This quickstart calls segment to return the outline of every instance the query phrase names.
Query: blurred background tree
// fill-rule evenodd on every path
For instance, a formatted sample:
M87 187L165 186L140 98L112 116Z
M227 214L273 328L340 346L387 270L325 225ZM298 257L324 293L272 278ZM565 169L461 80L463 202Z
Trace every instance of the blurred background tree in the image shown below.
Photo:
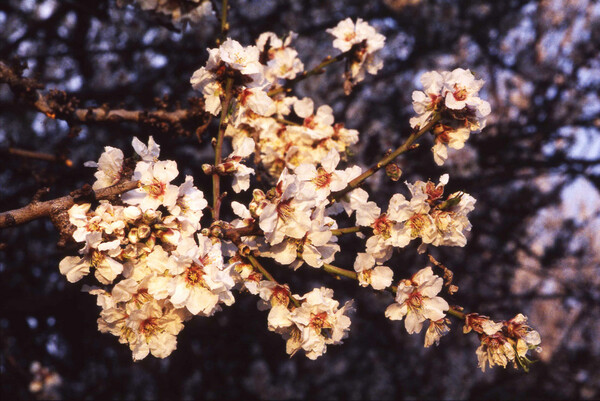
M2 399L32 398L30 366L35 360L59 374L63 382L54 396L68 398L309 398L378 399L401 398L600 398L600 238L600 5L592 0L489 1L443 0L327 1L231 0L229 36L247 46L263 31L299 33L295 45L307 69L318 64L326 54L335 54L326 30L345 17L363 18L387 37L383 70L356 86L350 96L343 96L341 65L297 86L294 93L333 107L338 120L359 131L361 140L354 150L356 162L366 167L408 137L412 95L422 71L468 68L487 82L481 95L493 105L487 129L471 138L463 150L453 152L441 169L432 162L431 137L399 161L406 180L437 178L446 171L451 175L448 191L465 190L478 200L471 218L473 229L466 247L433 249L435 257L453 270L460 290L450 302L502 321L523 311L542 336L543 351L530 373L497 367L483 374L477 367L475 336L465 336L458 321L437 348L424 349L422 335L407 336L401 323L388 321L382 313L392 298L323 275L317 270L277 271L299 294L325 282L341 301L356 297L356 309L349 338L315 362L298 355L290 359L279 336L266 331L266 314L255 309L256 298L241 293L235 304L211 318L193 318L178 338L178 349L166 360L151 358L133 364L130 351L110 336L97 332L95 299L61 277L57 265L66 252L51 221L42 220L0 231L0 311ZM188 79L204 63L220 27L217 17L180 30L165 18L129 5L118 8L114 1L63 0L5 0L0 5L0 61L25 64L24 76L78 99L78 108L171 111L199 106ZM200 189L211 187L199 168L210 154L210 137L215 131L214 121L203 133L194 129L206 122L201 113L188 124L175 125L159 120L80 122L49 118L24 102L6 85L0 85L0 212L28 204L41 187L50 188L43 200L62 196L92 181L93 170L82 168L83 162L97 159L104 146L121 147L128 154L132 137L155 136L165 158L176 159L182 172L194 175ZM429 262L410 245L391 261L411 275ZM379 202L404 188L401 182L393 184L381 173L367 182ZM342 256L335 264L351 268L351 255ZM26 157L22 150L44 153L47 159ZM63 93L53 94L62 103Z

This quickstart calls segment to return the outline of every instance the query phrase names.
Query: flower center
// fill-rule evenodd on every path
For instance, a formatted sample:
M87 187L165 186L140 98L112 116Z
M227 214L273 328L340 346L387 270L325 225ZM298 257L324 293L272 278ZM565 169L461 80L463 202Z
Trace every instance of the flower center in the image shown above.
M459 89L455 86L455 90L453 93L454 98L458 101L464 101L467 97L468 93L466 89L465 88Z
M203 267L193 262L192 265L186 269L185 276L185 280L188 286L207 287L206 283L203 277L205 274Z
M287 306L289 302L289 297L290 293L288 289L282 286L276 286L273 290L272 297L271 301L272 305L280 305Z
M416 214L411 216L407 222L407 223L411 229L411 236L414 238L420 236L428 222L425 214Z
M310 321L309 326L315 330L315 331L320 332L321 329L329 325L326 320L328 315L327 316L327 312L322 312L315 314L316 313L311 313Z
M158 198L164 195L165 193L166 184L161 182L156 179L153 179L153 182L145 187L146 192L152 197L154 198Z
M291 198L280 202L277 206L277 211L279 218L285 222L286 221L292 217L294 212L294 209L290 204L292 200Z
M375 235L381 235L385 240L391 237L392 222L388 219L386 214L384 213L374 221L374 222L371 226Z
M158 319L154 317L150 317L140 322L139 332L143 334L147 337L151 337L152 336L157 332L159 331Z
M92 253L91 258L91 267L92 265L95 269L96 268L104 261L105 257L105 255L100 252L96 250L95 249Z
M407 302L408 307L412 310L416 310L421 309L423 302L423 298L421 294L419 292L415 291L409 295Z
M317 175L312 181L317 187L318 188L323 188L328 187L331 182L332 173L328 173L323 167L319 167L317 171Z

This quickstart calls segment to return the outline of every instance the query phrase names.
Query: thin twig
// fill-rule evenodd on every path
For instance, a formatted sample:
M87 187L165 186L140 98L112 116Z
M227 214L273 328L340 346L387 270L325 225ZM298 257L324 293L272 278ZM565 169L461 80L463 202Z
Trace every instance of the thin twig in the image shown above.
M215 221L219 220L221 199L220 186L220 176L216 172L216 167L220 165L222 161L222 152L224 135L226 128L226 120L228 115L232 97L233 78L228 78L226 82L225 95L225 99L222 105L218 134L215 149L215 171L212 175L213 189L213 205L212 214Z
M67 165L68 167L72 167L73 163L70 159L64 158L48 153L38 152L17 148L9 147L4 149L0 149L0 152L4 152L13 155L25 158L47 161L51 162L55 162Z
M273 96L280 93L289 91L293 85L299 82L312 76L321 74L325 71L324 68L338 61L345 59L350 53L349 51L340 54L334 57L328 56L318 65L309 71L305 71L299 75L295 78L288 81L282 86L274 89L268 92L268 96Z
M342 190L330 194L329 199L330 201L334 201L340 199L349 192L359 187L365 180L390 163L401 154L409 150L415 141L416 141L424 134L428 131L439 121L440 117L439 115L435 115L432 120L418 131L412 133L409 137L401 146L378 162L362 174L353 180Z

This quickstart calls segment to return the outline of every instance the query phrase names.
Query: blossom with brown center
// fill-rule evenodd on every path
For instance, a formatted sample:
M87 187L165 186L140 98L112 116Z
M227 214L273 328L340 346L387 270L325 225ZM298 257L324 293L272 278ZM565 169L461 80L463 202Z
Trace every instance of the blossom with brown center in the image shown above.
M385 213L380 216L373 222L371 226L373 230L374 235L379 235L385 239L389 239L391 237L391 233L393 222L389 220Z
M441 277L434 275L430 266L428 266L415 274L410 280L406 279L401 281L397 287L396 302L386 309L385 315L392 320L400 320L406 317L405 322L406 331L410 334L420 332L426 319L437 321L445 317L445 311L449 309L448 303L442 298L436 295L441 291L443 284L443 280Z

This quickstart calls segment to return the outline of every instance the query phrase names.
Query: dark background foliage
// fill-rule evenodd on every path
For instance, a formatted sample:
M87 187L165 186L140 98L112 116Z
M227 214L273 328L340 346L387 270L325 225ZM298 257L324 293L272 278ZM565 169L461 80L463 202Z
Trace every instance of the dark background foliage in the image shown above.
M151 357L133 364L130 351L115 338L97 331L95 300L59 274L57 265L66 252L57 246L58 234L50 221L42 220L0 231L0 323L2 355L0 366L2 399L31 398L29 365L37 360L62 376L62 398L187 398L348 399L431 398L519 399L526 398L600 398L599 286L600 260L600 138L600 8L593 0L495 1L436 0L338 1L231 0L230 37L248 45L263 31L299 33L296 46L308 69L333 52L326 29L347 17L366 19L387 37L383 71L359 84L349 97L342 94L341 65L297 86L294 93L334 107L336 119L361 132L361 140L354 150L357 162L366 167L408 137L412 95L422 71L468 68L487 81L482 96L490 101L493 111L485 131L472 137L463 151L453 153L441 169L432 162L430 137L399 161L405 175L397 184L378 174L368 185L382 208L393 192L407 192L402 180L437 179L443 172L450 172L448 191L465 190L478 200L471 219L473 226L467 247L431 250L437 259L453 270L460 290L450 302L502 321L523 311L542 335L544 351L530 373L497 367L483 374L477 367L475 335L464 335L459 321L437 347L423 349L423 334L407 336L402 323L386 320L382 312L392 299L305 267L294 274L274 266L270 270L300 294L322 284L333 287L338 300L357 299L349 339L314 362L301 355L288 358L282 338L266 329L266 313L256 310L254 296L240 293L235 304L211 318L194 318L178 337L178 349L165 361ZM216 17L179 32L166 19L131 6L117 8L113 1L61 0L8 0L0 3L0 61L18 58L28 66L25 75L78 98L82 107L124 108L134 110L187 107L194 94L188 79L205 61L219 27ZM208 195L210 187L199 166L210 158L210 136L216 132L214 124L198 140L193 132L170 132L148 124L120 123L70 124L49 118L18 101L6 85L0 85L0 212L26 205L41 186L51 188L45 199L62 196L93 180L91 169L82 168L83 162L97 159L104 146L120 147L130 154L133 135L145 140L152 134L161 145L163 158L178 160L180 172L191 174ZM410 276L429 262L410 245L392 259L397 278ZM55 154L59 162L33 160L9 154L9 147ZM354 258L347 251L335 263L350 269ZM73 162L72 168L59 161L66 157Z

